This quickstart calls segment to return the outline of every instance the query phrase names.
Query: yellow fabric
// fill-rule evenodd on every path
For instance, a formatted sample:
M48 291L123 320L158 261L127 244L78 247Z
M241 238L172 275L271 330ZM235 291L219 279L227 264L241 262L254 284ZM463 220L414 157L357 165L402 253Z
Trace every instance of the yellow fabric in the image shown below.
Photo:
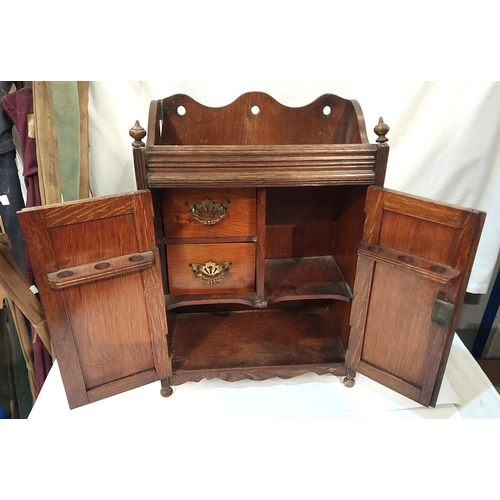
M80 114L80 169L79 192L79 197L80 199L89 197L90 190L89 183L89 147L88 124L88 112L89 90L89 82L77 82Z
M50 82L37 81L33 83L33 100L35 127L35 136L38 168L39 184L42 205L54 204L61 201L60 177L60 170L57 138L55 130L55 119Z
M34 81L33 86L33 95L35 134L41 199L43 205L89 197L89 165L88 152L89 148L88 131L88 96L89 82L48 82Z

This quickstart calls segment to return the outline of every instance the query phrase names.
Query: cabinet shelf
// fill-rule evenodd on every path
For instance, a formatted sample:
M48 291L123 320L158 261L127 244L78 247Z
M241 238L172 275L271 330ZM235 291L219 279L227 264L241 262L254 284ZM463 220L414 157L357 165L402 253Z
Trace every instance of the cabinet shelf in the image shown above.
M203 305L236 304L253 307L257 307L256 302L256 293L241 293L239 294L215 294L167 295L165 299L166 307L167 311L189 306Z
M185 371L243 369L259 367L338 364L345 360L345 351L327 308L300 310L271 310L267 309L224 313L200 313L178 314L175 324L172 342L172 365L175 375Z
M268 304L286 301L321 299L335 299L350 302L353 297L349 286L346 282L333 256L320 256L316 257L278 259L267 259L265 263L265 286Z

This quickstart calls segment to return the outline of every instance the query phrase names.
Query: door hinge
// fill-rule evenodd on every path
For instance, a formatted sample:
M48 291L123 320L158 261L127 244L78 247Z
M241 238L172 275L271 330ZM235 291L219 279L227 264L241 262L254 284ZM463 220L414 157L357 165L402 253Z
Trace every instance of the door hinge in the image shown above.
M453 299L448 298L443 294L438 294L436 299L434 305L431 316L431 321L439 324L443 326L449 326L454 309L455 303Z

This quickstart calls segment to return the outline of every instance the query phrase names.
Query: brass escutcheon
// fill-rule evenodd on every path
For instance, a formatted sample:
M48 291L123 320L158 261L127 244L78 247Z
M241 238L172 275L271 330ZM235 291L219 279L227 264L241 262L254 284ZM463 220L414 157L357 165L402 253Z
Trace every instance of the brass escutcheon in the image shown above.
M189 266L193 268L194 276L205 284L210 285L214 285L219 283L224 280L227 276L229 271L229 266L233 263L230 261L219 264L213 261L209 261L204 264L189 263Z
M227 213L227 205L231 200L226 200L216 203L212 200L207 198L199 204L185 202L185 205L189 207L189 211L193 217L195 219L202 224L207 225L213 225L218 223Z

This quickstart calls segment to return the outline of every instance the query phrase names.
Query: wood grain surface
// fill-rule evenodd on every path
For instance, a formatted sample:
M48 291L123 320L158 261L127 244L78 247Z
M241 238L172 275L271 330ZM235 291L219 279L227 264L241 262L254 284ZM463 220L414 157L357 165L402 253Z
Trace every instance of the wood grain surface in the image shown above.
M169 273L169 287L171 295L185 294L242 293L255 291L255 243L229 243L227 244L189 244L167 245L167 258ZM229 272L226 278L221 282L214 285L205 284L194 276L193 269L189 264L194 263L203 265L209 261L219 264L230 261Z
M205 189L164 189L162 193L162 211L165 237L169 239L202 238L213 238L243 236L256 236L256 189L232 189L227 190ZM227 201L227 212L221 220L213 225L204 225L193 217L186 202L200 205L205 199L209 199L216 203Z

